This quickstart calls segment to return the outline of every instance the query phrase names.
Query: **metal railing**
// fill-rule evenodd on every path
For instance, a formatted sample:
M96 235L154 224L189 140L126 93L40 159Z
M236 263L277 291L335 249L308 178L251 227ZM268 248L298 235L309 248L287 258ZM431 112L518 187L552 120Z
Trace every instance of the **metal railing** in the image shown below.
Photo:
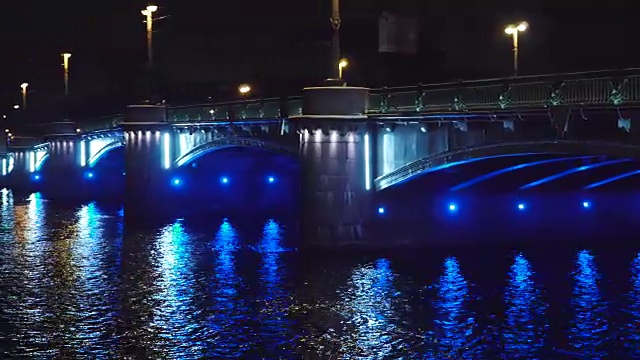
M543 108L561 105L574 105L595 106L635 104L640 103L640 68L619 70L517 77L423 85L404 87L371 89L367 115L382 117L388 114L399 114L407 116L444 112L495 111L526 108ZM180 122L201 122L230 121L248 119L279 119L302 114L302 96L283 98L253 99L242 101L171 107L167 108L167 121L171 123ZM123 114L79 121L77 125L83 132L115 128L119 126L123 119Z

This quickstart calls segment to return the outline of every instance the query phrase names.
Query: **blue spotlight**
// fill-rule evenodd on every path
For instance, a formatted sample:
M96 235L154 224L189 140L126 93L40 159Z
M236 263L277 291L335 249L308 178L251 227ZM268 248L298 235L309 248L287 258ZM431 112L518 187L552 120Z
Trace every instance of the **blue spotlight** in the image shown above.
M583 201L582 204L583 208L585 208L586 209L591 207L591 203L588 201Z
M220 182L223 184L228 184L229 182L229 178L225 176L224 176L220 178Z
M523 203L518 203L517 207L519 208L517 209L521 211L526 209L526 205Z
M94 173L92 172L87 172L86 171L85 176L88 179L92 179L94 177Z
M385 214L385 208L383 207L378 207L378 214L383 215L381 214Z
M274 183L276 180L274 176L268 176L267 179L268 183Z
M182 184L182 180L179 178L173 178L171 181L171 185L176 187L181 185Z
M459 209L458 208L457 204L453 203L449 203L448 208L450 212L455 212Z
M33 176L33 180L38 181L40 180L40 175L38 174L34 174Z

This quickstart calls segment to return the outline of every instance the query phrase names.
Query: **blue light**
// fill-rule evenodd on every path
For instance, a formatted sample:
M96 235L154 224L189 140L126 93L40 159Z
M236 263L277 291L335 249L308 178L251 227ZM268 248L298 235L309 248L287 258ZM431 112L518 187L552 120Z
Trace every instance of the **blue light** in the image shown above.
M448 206L449 211L451 212L455 212L459 209L458 208L457 204L453 203L450 203Z
M526 206L524 203L519 203L517 206L520 211L525 210Z
M228 184L229 182L229 178L225 176L223 176L222 178L221 176L220 182L223 184Z
M591 207L591 203L588 201L583 201L582 204L583 208L589 208Z
M86 174L85 172L85 177L88 179L92 179L94 176L93 172L87 172Z
M40 180L40 176L39 174L35 174L34 176L33 174L33 179L36 181Z
M171 184L174 186L180 186L182 184L182 180L179 178L174 178L171 180Z
M385 212L385 208L383 207L379 207L378 210L378 214L384 214Z
M274 176L269 176L267 179L268 182L270 183L274 183L276 180Z
M125 176L126 176L126 172L123 172L122 175Z
M542 179L532 182L521 187L521 189L526 189L538 186L542 184L550 182L567 176L572 174L606 166L621 163L631 161L628 159L620 159L614 160L606 161L578 167L561 172L554 175L548 176Z

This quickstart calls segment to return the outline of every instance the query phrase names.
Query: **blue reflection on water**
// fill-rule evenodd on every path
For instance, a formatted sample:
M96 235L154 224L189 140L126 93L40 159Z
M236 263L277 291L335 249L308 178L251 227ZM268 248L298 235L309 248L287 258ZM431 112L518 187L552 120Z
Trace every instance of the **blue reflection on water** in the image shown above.
M452 356L456 358L468 359L477 358L479 348L473 344L479 339L475 333L476 325L473 312L468 307L470 299L467 282L461 273L458 259L449 256L444 262L444 274L440 277L437 287L437 299L433 302L437 313L433 334L438 343L437 347L439 355Z
M636 358L640 358L640 253L638 253L632 264L631 271L632 275L631 280L631 290L629 294L629 304L627 312L627 324L624 330L624 344L631 357Z
M607 355L606 350L609 331L607 322L606 305L602 299L598 285L600 276L596 267L594 257L589 251L583 250L578 253L576 264L576 268L573 274L575 283L573 293L572 303L574 315L572 322L569 336L573 352L583 358L601 358Z
M227 357L241 357L251 347L247 320L248 310L241 292L242 280L236 273L235 264L235 258L239 245L237 231L226 218L220 226L214 239L213 248L215 255L215 274L210 286L213 299L213 303L209 305L208 314L209 337L216 339L209 344L207 356L216 358Z
M269 219L264 226L262 238L257 248L262 257L263 264L259 272L262 289L259 304L259 321L261 328L260 347L273 356L288 356L287 350L290 346L289 322L286 318L291 301L288 292L283 289L286 273L281 263L281 254L287 250L281 246L283 239L283 229L275 220Z
M375 263L362 265L354 269L346 291L340 295L343 300L341 312L353 329L344 333L341 340L342 352L365 359L382 359L404 346L401 342L393 343L399 331L398 326L392 322L395 313L393 302L397 294L393 285L395 275L391 269L389 259L379 259Z
M506 306L505 323L503 331L504 351L509 358L525 358L529 359L536 358L543 346L544 334L547 325L544 317L545 307L540 298L540 292L533 281L534 273L529 262L522 254L517 254L509 273L509 280L506 292Z
M112 348L115 341L109 331L110 327L104 325L108 322L115 323L115 311L114 306L117 300L116 291L113 285L115 272L106 271L108 259L110 255L111 239L105 239L105 216L98 208L94 202L81 207L76 214L76 236L72 239L64 235L55 240L57 247L56 257L69 264L60 263L59 267L65 269L78 289L73 311L79 315L74 328L75 332L74 337L80 339L78 353L85 356L106 355Z
M194 304L194 288L196 284L193 274L193 239L186 233L182 223L178 221L164 227L160 232L157 242L157 267L159 275L157 282L160 290L155 294L156 310L151 325L158 332L162 342L165 354L177 357L195 357L202 354L204 350L204 346L200 341L203 337L195 316L198 312Z

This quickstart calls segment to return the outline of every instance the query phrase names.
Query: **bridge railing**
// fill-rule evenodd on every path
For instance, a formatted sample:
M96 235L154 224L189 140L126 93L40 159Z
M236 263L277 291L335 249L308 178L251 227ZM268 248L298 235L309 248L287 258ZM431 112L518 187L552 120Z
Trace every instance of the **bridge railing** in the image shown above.
M371 91L369 113L374 114L417 112L458 111L472 110L477 111L529 107L546 107L558 105L617 105L640 102L640 69L621 70L519 77L473 81L463 81L451 83L412 86L408 87L375 89Z
M189 122L212 121L223 121L253 119L275 119L302 114L302 97L291 97L286 99L275 98L263 99L254 99L227 103L207 104L202 104L190 106L172 107L168 109L167 121L171 122Z
M405 115L442 112L489 111L522 108L542 108L560 105L619 105L633 103L640 103L640 68L608 71L517 77L401 87L376 89L372 89L370 94L368 114L375 115L396 114L400 113ZM172 107L167 109L167 122L189 122L234 121L264 119L277 119L302 114L302 96L283 98L253 99L231 102ZM77 121L76 126L84 132L117 128L123 120L123 114L105 117ZM45 125L33 125L23 132L29 134L46 134Z

